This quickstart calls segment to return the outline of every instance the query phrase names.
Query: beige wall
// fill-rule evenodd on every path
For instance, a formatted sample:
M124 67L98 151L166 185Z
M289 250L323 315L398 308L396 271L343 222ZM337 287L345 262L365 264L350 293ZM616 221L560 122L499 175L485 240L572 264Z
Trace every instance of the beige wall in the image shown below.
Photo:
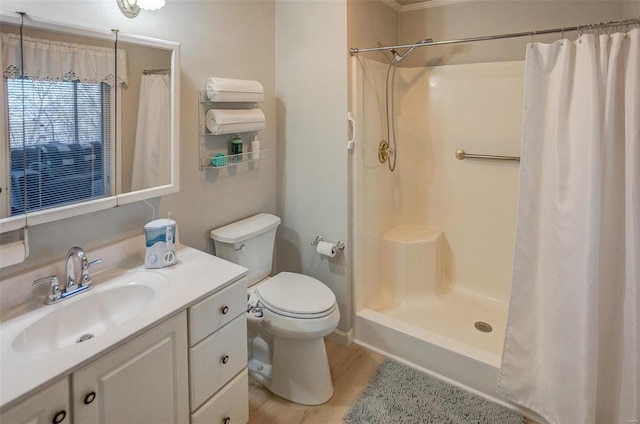
M520 32L600 22L637 16L637 1L474 1L399 13L399 43L412 43L425 38L432 38L437 41L515 32ZM419 49L403 62L403 66L418 66L520 60L524 60L524 45L530 41L530 36L512 39L449 45L441 47L428 47ZM558 35L536 36L537 41L549 41L558 39ZM567 33L567 37L576 38L574 33Z
M277 185L277 210L283 221L278 233L277 246L277 269L303 273L319 279L330 287L337 296L341 314L339 329L346 332L351 326L351 310L345 251L332 258L320 256L310 244L318 234L328 241L347 241L347 120L347 79L346 60L347 42L346 1L282 1L276 2L276 72L278 166Z
M629 17L633 17L640 18L640 1L636 0L632 0L628 1L624 1L623 4L623 12L624 16Z
M376 47L379 45L389 46L398 44L398 12L392 8L378 0L347 0L347 22L348 20L347 42L349 48L363 48ZM384 51L376 52L367 53L365 57L383 62L389 62L392 56L390 52ZM351 61L349 61L348 72L348 81L352 82L352 70ZM352 90L349 90L348 97L349 104L351 104ZM351 168L348 175L352 175Z
M149 201L158 208L159 217L170 213L178 223L181 243L212 253L214 243L208 238L210 229L261 211L275 213L276 168L275 48L275 3L270 1L168 1L163 10L143 11L136 19L128 19L121 14L114 0L64 1L3 0L0 7L3 12L23 11L36 17L106 31L115 27L123 32L176 41L181 43L180 193ZM267 98L260 106L268 119L266 129L260 132L262 147L271 150L255 169L239 168L236 173L208 171L202 172L198 169L197 94L209 76L217 76L260 80L264 86ZM141 202L122 207L32 227L30 233L31 254L24 263L2 270L2 278L45 263L62 260L68 248L77 245L84 247L90 258L92 249L142 232L143 225L152 218L152 208Z
M378 0L348 0L347 5L348 27L348 44L349 48L363 48L376 47L378 43L388 46L398 44L398 13L392 8ZM388 52L368 53L367 56L371 59L382 61L389 61L392 55Z

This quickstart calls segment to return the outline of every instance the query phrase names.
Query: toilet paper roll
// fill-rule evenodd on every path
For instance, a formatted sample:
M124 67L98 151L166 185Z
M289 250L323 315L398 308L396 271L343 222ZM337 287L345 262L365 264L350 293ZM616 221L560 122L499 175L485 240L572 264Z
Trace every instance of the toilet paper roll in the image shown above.
M322 255L330 257L334 257L335 256L337 251L337 245L332 243L321 241L317 245L316 249L317 253L318 253Z

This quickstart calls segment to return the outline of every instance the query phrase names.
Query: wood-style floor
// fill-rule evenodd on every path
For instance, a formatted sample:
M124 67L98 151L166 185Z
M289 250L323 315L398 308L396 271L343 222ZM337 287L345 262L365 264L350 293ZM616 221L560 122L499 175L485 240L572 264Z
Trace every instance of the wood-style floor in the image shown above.
M326 347L335 391L333 396L326 404L315 406L306 406L289 402L271 393L250 377L249 382L249 424L338 424L343 423L343 417L357 398L384 357L378 354L353 343L348 348L325 338ZM539 424L532 420L526 419L525 424Z
M335 342L325 339L326 346L334 388L334 395L326 404L315 406L308 406L291 403L273 394L264 388L258 383L250 378L249 389L249 424L338 424L343 422L343 417L357 398L384 357L353 343L349 347L345 347Z

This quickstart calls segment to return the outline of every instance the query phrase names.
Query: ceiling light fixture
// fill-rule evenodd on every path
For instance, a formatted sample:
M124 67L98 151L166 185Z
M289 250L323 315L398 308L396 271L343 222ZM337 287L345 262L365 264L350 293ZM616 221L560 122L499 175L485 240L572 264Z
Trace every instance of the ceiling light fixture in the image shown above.
M131 18L135 18L139 14L141 9L148 10L156 10L162 8L165 4L165 0L117 0L118 5L121 11L126 17Z

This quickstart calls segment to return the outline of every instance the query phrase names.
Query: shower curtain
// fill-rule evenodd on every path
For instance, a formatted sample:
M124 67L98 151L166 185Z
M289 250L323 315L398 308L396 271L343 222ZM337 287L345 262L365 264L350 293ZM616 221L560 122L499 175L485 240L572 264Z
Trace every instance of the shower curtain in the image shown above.
M170 94L170 76L165 74L142 75L141 81L135 144L131 187L132 191L163 185L170 183L171 171L171 159Z
M549 45L534 43L527 46L520 193L511 301L498 392L517 403L533 410L552 423L637 423L640 418L640 131L640 28L628 32L603 35L584 34L576 41L562 40Z

